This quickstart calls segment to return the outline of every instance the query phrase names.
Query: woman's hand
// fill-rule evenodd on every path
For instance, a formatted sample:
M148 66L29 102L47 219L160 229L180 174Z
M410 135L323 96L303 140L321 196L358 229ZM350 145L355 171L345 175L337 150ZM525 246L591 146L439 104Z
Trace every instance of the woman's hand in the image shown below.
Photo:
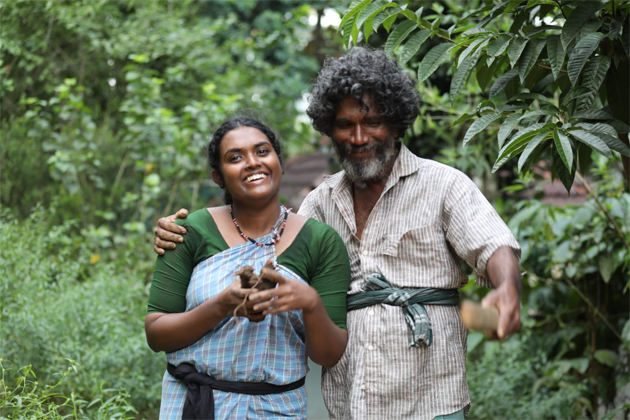
M263 315L279 313L294 310L301 310L306 314L314 311L318 306L323 305L320 298L315 289L304 283L284 277L276 271L268 270L266 276L271 277L278 285L276 288L249 294L249 300L252 304L252 310L255 312L262 312Z
M256 288L248 289L242 288L241 285L240 279L237 279L217 296L225 317L234 316L242 316L247 318L253 322L260 322L264 319L266 314L253 309L255 303L248 299L248 296L258 292Z

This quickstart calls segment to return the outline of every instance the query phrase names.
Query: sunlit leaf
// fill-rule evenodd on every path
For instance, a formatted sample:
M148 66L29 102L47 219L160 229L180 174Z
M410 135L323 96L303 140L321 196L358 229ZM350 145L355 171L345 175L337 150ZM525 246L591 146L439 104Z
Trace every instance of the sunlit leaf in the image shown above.
M598 265L599 269L602 279L605 283L609 283L611 277L613 273L614 265L613 254L606 252L599 254L598 261Z
M539 134L544 134L543 138L551 135L551 131L546 126L546 124L540 123L536 123L516 133L500 151L498 156L492 169L493 174L497 170L513 157L522 152L528 143Z
M575 86L578 80L580 74L589 57L597 48L605 35L603 33L595 32L587 35L578 42L570 56L567 66L567 72L572 85Z
M471 43L466 49L464 49L458 58L457 65L459 66L466 58L472 54L479 48L483 48L488 41L489 43L489 38L478 38Z
M371 4L370 4L362 10L360 12L355 22L356 26L360 28L365 22L368 18L376 16L380 11L384 9L384 7L388 5L393 6L393 4L386 1L388 0L378 0Z
M400 13L401 9L394 3L390 3L385 9L378 13L375 17L366 19L364 27L364 31L368 31L368 28L374 28L372 29L375 33L381 24L386 20Z
M484 115L473 123L470 127L466 133L464 137L463 143L464 147L472 137L477 134L483 130L491 123L501 117L501 114L497 113L492 113Z
M373 1L371 0L365 0L361 1L354 1L350 6L348 10L343 17L338 27L343 29L347 22L351 20L354 22L355 20L354 18L365 8Z
M564 50L566 50L570 43L578 34L584 25L589 19L592 16L602 7L602 3L593 1L583 1L578 3L577 7L576 7L568 18L563 26L561 36L561 40Z
M449 60L451 52L455 46L449 43L441 43L430 50L425 56L419 66L418 71L418 83L421 83L425 80L442 64Z
M391 55L396 47L402 43L414 29L418 27L417 21L407 20L397 25L388 38L385 45L385 52Z

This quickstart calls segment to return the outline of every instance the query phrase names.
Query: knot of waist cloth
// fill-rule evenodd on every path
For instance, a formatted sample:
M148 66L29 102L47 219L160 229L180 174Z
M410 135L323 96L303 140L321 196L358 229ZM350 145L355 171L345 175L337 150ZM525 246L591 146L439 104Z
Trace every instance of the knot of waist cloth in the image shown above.
M424 305L458 306L459 302L459 294L457 289L422 288L410 289L404 289L392 286L381 273L373 273L368 275L365 284L361 287L362 291L356 294L348 296L348 311L359 309L379 304L384 304L401 307L406 321L411 331L410 346L416 347L422 344L431 345L433 335L431 321Z

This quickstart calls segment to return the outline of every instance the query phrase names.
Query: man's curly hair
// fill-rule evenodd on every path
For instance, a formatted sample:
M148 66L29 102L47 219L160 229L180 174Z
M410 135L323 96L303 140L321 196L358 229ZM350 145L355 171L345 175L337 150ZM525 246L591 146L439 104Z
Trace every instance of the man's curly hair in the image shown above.
M355 47L347 54L337 59L330 57L326 59L313 88L309 101L309 106L306 112L311 119L315 129L324 134L332 137L333 125L339 102L349 95L359 100L363 108L369 109L363 101L363 94L369 94L387 123L394 131L395 137L400 138L415 120L418 115L418 110L420 99L411 79L394 60L388 58L382 50L371 51L360 47Z

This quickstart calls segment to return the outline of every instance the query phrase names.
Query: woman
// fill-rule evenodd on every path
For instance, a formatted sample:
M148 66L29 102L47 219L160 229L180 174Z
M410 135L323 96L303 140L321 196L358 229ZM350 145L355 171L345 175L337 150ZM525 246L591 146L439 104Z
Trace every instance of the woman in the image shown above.
M347 344L346 317L346 293L351 279L347 253L337 233L326 225L290 212L279 203L279 188L282 175L282 161L279 142L273 131L256 120L241 117L228 120L216 131L208 147L213 180L225 191L226 206L203 209L178 222L187 229L186 241L174 250L158 258L154 273L145 325L148 342L153 351L167 351L168 369L164 375L160 418L235 418L306 417L306 395L303 379L307 372L307 356L322 366L331 367L339 360ZM265 291L242 289L234 272L248 264L258 273L268 260L275 262L277 273L271 274L279 286Z

